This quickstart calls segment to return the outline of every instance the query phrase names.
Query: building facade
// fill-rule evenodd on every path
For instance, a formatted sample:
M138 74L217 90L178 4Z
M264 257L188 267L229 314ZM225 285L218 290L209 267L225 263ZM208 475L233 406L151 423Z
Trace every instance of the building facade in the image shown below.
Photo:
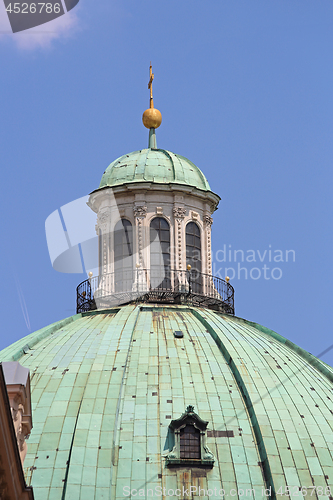
M29 370L23 367L16 362L7 362L0 364L0 496L1 500L34 500L33 492L31 486L27 486L23 471L23 466L24 460L27 450L26 440L30 433L32 427Z

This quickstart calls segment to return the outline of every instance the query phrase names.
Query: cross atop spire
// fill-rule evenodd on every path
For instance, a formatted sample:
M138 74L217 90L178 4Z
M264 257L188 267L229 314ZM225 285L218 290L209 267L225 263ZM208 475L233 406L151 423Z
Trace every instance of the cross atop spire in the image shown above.
M150 61L150 79L148 84L148 88L150 91L150 108L154 108L153 99L153 91L152 86L154 78L154 74L152 72L152 65Z

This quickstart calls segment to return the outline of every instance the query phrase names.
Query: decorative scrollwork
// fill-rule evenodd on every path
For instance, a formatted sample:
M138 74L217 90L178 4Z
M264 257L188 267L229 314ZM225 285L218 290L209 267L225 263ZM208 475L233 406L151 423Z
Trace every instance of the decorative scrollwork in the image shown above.
M137 206L133 207L134 216L136 217L140 217L145 218L147 214L147 206Z
M186 413L193 413L194 411L194 406L192 405L188 405L186 409Z
M213 222L213 218L212 217L208 215L204 215L203 220L204 218L204 224L209 227L212 226Z
M175 218L181 218L181 219L185 217L186 213L186 209L183 207L174 207L173 209L173 213Z
M100 224L104 224L108 222L110 217L109 213L107 212L100 212L98 215L98 223Z

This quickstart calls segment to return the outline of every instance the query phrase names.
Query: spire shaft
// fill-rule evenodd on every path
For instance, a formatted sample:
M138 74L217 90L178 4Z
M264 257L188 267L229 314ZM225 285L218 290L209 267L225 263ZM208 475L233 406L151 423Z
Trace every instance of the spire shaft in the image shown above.
M157 144L156 137L155 128L150 128L149 133L149 137L148 148L153 149L157 149Z

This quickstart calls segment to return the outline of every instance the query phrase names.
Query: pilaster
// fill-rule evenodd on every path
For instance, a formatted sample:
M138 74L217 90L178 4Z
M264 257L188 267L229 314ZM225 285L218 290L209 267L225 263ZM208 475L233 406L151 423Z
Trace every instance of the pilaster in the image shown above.
M143 232L144 220L147 214L147 205L141 205L139 206L134 206L133 211L135 219L136 227L135 235L137 252L138 256L138 263L141 268L145 267L144 266L143 250L144 246L144 237Z
M207 259L207 268L206 273L208 274L212 274L212 265L211 244L211 227L213 223L213 219L209 214L205 214L203 218L204 222L204 226L205 230L204 229L205 237L205 247Z
M186 257L184 253L185 249L184 234L184 218L186 214L186 210L184 207L175 205L173 209L173 213L175 222L175 265L176 269L181 270L186 268L186 263L184 262Z

